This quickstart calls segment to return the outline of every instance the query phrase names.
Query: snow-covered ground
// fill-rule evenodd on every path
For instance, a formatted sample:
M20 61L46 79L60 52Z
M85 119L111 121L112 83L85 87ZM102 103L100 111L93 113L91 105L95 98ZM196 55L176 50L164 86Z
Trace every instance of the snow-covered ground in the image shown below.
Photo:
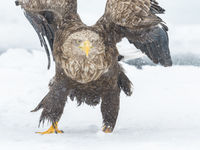
M186 67L175 66L170 68L158 67L144 67L143 70L138 70L134 67L126 64L122 64L134 85L134 92L132 97L126 97L122 92L121 97L121 108L116 128L113 134L105 134L101 132L101 125L102 120L99 106L95 107L90 107L86 105L77 107L75 102L68 101L66 105L64 114L60 122L60 128L66 132L60 135L38 135L33 132L38 131L43 131L50 126L45 124L44 128L37 128L40 112L34 113L29 113L40 101L48 91L48 83L50 79L54 74L53 66L50 71L46 71L47 63L45 53L40 51L29 51L21 49L11 49L0 56L0 125L0 150L7 150L15 149L24 150L46 149L51 150L88 150L92 149L103 150L111 149L144 150L199 150L200 144L200 113L199 109L200 103L199 99L200 83L200 68L196 67Z

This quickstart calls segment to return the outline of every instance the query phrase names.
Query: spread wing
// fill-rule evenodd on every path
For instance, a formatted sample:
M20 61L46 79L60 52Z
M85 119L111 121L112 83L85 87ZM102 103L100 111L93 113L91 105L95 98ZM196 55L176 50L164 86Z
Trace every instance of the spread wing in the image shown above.
M135 45L135 47L139 49L144 53L155 63L159 63L164 66L171 66L172 62L169 49L169 41L167 32L168 30L167 26L163 22L161 18L155 14L160 14L164 13L164 9L160 7L156 0L107 0L107 3L105 13L103 17L104 23L110 24L110 28L114 28L116 33L122 38L125 37L129 40L129 42Z
M18 0L14 3L16 3L16 5L21 5L21 6L24 10L25 15L37 33L41 43L41 46L44 47L48 58L48 70L50 67L50 52L47 43L48 43L51 50L52 52L53 50L53 46L55 33L58 28L65 22L66 23L65 17L66 19L67 17L77 13L77 1L75 0Z

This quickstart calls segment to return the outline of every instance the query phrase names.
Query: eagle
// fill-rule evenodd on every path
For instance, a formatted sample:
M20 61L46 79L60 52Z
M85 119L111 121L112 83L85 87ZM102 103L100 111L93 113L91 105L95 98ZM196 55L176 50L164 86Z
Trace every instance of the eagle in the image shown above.
M48 121L52 123L51 127L46 131L37 133L43 134L58 133L63 133L63 131L58 129L58 123L62 115L67 99L76 100L78 105L85 103L91 106L95 106L100 103L103 121L102 131L106 133L112 133L116 124L120 106L120 94L121 90L129 97L132 93L132 84L126 75L124 70L119 63L120 59L123 58L120 54L116 46L123 38L127 38L129 42L146 55L156 64L160 64L166 67L171 66L172 62L169 49L168 28L163 21L157 14L161 14L166 11L160 6L156 0L107 0L105 11L102 17L97 21L95 25L88 26L82 22L77 11L77 0L16 0L16 6L20 5L24 12L26 17L34 28L37 33L40 40L41 44L45 49L48 57L48 69L50 66L50 53L55 61L55 75L49 84L49 92L32 112L42 109L39 124Z

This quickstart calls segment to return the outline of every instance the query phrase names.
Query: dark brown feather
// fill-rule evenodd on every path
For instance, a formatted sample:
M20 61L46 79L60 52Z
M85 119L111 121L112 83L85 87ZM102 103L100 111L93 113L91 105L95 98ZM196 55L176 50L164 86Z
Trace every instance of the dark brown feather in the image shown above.
M72 0L50 0L52 1L46 0L31 0L27 1L21 0L14 1L18 7L19 4L25 11L25 15L28 20L31 24L37 33L41 43L41 46L44 47L47 55L48 61L48 70L50 67L50 61L51 63L50 56L50 52L47 43L48 43L51 49L51 52L53 52L53 46L55 33L58 28L65 22L65 17L67 18L68 17L72 14L76 14L77 12L77 2ZM45 38L45 36L47 38L47 42Z
M155 15L157 14L164 13L165 10L159 6L158 2L154 0L132 0L128 1L120 0L108 0L107 3L105 12L104 17L100 19L99 23L108 24L112 25L107 27L107 30L115 30L115 35L121 38L126 37L129 41L131 43L135 45L135 47L139 49L149 57L153 62L157 64L159 63L164 66L171 66L172 62L169 49L169 40L167 32L168 28L163 22L161 18Z

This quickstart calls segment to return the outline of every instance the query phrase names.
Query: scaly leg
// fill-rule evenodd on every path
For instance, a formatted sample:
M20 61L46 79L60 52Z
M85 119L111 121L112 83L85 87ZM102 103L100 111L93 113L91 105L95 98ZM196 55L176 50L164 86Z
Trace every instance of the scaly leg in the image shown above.
M48 134L57 133L55 134L60 133L65 133L63 131L58 129L58 122L55 122L57 123L53 123L55 124L51 126L47 131L43 132L36 132L36 133L44 135L44 134Z
M42 134L58 133L62 133L62 131L58 130L58 123L63 113L63 112L67 98L68 93L66 79L65 81L65 76L62 76L62 74L59 74L59 76L54 77L54 80L50 86L50 90L49 92L43 99L39 104L32 112L35 112L39 110L39 109L43 109L42 113L41 114L39 123L44 123L46 120L51 122L52 124L52 125L47 131L43 132L36 132Z

